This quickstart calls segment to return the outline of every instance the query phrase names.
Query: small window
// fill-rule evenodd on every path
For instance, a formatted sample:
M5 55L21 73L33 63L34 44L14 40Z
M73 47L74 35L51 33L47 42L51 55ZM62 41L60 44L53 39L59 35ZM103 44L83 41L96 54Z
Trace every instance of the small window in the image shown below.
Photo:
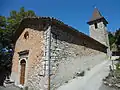
M98 27L96 22L94 25L96 30Z
M29 34L27 30L24 35L24 38L27 39L29 38Z

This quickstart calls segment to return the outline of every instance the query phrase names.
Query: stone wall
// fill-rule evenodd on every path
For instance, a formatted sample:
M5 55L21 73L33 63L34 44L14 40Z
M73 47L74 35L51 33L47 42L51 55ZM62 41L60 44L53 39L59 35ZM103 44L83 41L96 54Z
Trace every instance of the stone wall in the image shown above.
M100 52L104 50L99 51L99 49L104 49L104 48L97 46L93 43L81 37L82 38L79 38L76 36L69 33L65 30L59 29L58 28L54 26L53 28L52 26L52 30L51 49L51 90L56 90L56 88L57 88L63 84L67 81L71 79L75 76L75 73L87 70L88 68L92 68L93 67L97 64L98 64L104 60L105 60L106 56L106 53L102 52ZM98 48L98 50L94 50L93 48Z
M74 35L68 30L64 30L59 28L55 26L52 26L51 41L51 49L50 47L51 55L50 59L51 61L50 65L51 73L51 90L54 90L63 84L67 81L71 79L75 76L75 73L83 71L93 67L97 64L101 62L105 59L106 55L106 54L102 52L106 52L104 46L103 46L94 40L89 37L87 37L83 35L80 38L78 35L74 34ZM17 85L19 85L20 80L20 60L22 60L22 58L26 58L26 67L25 82L25 86L30 86L28 87L33 88L36 90L47 90L48 86L48 56L47 58L48 52L48 44L49 40L48 29L44 30L37 26L40 26L40 24L36 26L37 25L31 25L30 23L30 28L26 27L17 40L15 47L15 50L13 58L12 78L14 80L15 80ZM18 52L25 51L23 50L28 50L29 52L29 54L25 56L19 56ZM29 36L26 40L24 36L24 35L28 30Z
M105 26L103 22L98 22L97 24L98 28L95 29L95 28L94 24L93 24L89 26L90 32L90 36L94 39L107 46L109 46L108 42L109 43L108 38L107 34L108 35L106 26Z
M19 52L26 50L29 50L29 54L27 56L28 58L26 60L26 67L25 82L25 86L27 86L38 89L39 90L40 90L41 87L44 90L46 90L46 80L47 80L44 75L44 52L45 48L44 45L45 47L44 31L39 28L38 30L33 28L25 28L21 35L20 36L17 40L16 44L15 45L15 50L13 58L12 74L11 77L14 81L15 80L16 85L19 85L20 83L20 62L19 64L20 60L24 57L22 56L20 57L18 53ZM27 30L29 34L29 37L26 39L25 40L24 35ZM34 24L33 26L35 27Z

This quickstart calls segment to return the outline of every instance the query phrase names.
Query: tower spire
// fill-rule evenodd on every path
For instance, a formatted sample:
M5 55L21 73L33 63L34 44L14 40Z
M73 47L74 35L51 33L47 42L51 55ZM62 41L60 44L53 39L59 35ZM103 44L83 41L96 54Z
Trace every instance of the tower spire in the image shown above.
M90 36L91 37L101 43L106 46L108 46L108 39L107 30L107 26L108 22L106 20L102 15L97 8L94 8L93 14L92 17L89 22L86 22L89 24Z
M99 19L103 17L97 8L95 6L94 11L92 17L90 20L92 21L93 20Z
M106 20L99 11L96 7L95 5L94 9L91 19L87 22L88 24L95 21L100 20L106 21L105 22L107 25L108 23Z

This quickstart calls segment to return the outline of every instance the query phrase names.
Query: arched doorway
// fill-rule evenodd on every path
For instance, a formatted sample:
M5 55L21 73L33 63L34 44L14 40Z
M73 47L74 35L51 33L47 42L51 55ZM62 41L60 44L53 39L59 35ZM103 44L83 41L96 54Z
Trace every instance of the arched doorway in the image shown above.
M20 73L20 84L24 85L25 79L25 72L26 62L23 58L23 60L21 60L20 64L21 68Z

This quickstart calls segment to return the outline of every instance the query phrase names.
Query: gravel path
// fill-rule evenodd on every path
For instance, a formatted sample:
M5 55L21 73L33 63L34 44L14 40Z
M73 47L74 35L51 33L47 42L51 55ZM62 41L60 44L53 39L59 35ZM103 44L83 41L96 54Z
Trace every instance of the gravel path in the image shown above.
M80 78L77 78L73 80L69 81L69 83L58 88L57 90L115 90L117 89L113 89L103 85L102 83L102 79L106 76L108 75L109 71L109 66L111 63L111 61L109 60L107 60L103 62L98 65L97 65L89 71L86 72L84 77Z

